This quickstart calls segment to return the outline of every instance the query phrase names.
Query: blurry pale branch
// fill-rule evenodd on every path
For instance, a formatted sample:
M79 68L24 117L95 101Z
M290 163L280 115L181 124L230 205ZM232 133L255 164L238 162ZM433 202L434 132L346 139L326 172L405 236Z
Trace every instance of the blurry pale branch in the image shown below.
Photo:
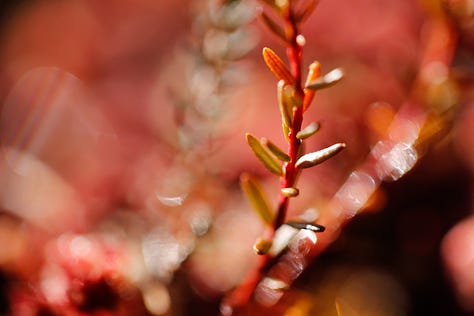
M192 37L187 49L181 49L177 55L181 57L183 66L182 75L170 79L172 83L170 87L174 102L175 122L178 129L178 135L176 145L183 150L194 150L200 146L210 144L219 133L216 129L215 125L228 109L226 105L228 94L234 91L245 75L242 59L253 49L255 42L254 34L249 24L255 17L255 9L251 0L218 1L214 0L202 0L193 2L192 16L194 16L192 28Z
M224 137L217 126L222 118L229 110L228 98L235 90L241 82L246 73L244 58L253 48L255 44L255 39L250 24L255 16L255 8L252 0L201 0L195 2L190 6L193 19L191 33L187 43L179 52L171 64L173 73L168 76L169 88L173 101L174 120L176 133L169 133L167 142L174 151L174 163L176 168L187 174L191 185L187 188L185 204L189 205L193 197L205 194L202 185L206 182L209 191L214 193L208 204L213 204L211 210L219 207L215 204L220 204L219 195L228 193L216 177L215 171L206 169L205 165L198 162L209 157L217 149L215 145Z
M223 136L217 126L220 120L228 110L227 98L236 88L245 74L242 60L255 44L253 33L249 26L255 15L254 7L251 0L203 0L192 2L192 31L187 45L179 50L170 64L173 73L165 75L173 101L173 108L175 132L166 134L165 141L173 151L173 158L168 169L170 174L162 179L163 194L157 194L158 208L173 208L177 211L166 213L165 217L179 216L170 221L161 220L156 229L155 239L150 241L150 252L160 252L155 244L165 244L168 239L174 241L181 251L180 261L175 263L167 277L167 283L171 280L175 271L195 250L197 239L208 232L215 215L223 206L232 194L217 176L215 170L209 170L200 162L212 154L214 143L219 141ZM252 202L259 210L263 220L271 221L273 216L270 209L266 209L265 199L258 186L249 178L244 188L257 197ZM165 235L162 231L169 231L169 235ZM189 223L180 223L184 220Z
M185 49L180 50L173 69L182 67L178 73L184 75L169 78L170 88L174 103L174 115L177 133L170 141L176 152L176 161L180 161L180 167L194 173L196 177L206 177L210 176L196 161L209 154L211 144L219 138L219 134L215 127L219 120L228 109L227 97L241 81L245 71L241 61L250 50L254 48L255 40L249 25L255 17L255 9L251 0L202 0L193 3L191 12L193 19L191 36Z

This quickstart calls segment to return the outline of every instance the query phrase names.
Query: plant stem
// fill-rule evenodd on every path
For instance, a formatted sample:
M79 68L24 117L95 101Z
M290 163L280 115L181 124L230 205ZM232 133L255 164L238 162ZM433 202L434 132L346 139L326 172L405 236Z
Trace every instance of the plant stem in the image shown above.
M294 78L294 87L297 94L302 98L304 94L302 85L301 64L302 48L298 43L297 38L299 33L298 26L294 19L290 4L284 15L286 26L287 36L289 39L289 45L287 48L287 54L290 65L290 70ZM295 187L298 170L295 165L298 158L298 154L300 150L301 142L296 136L301 129L303 118L303 108L300 106L293 108L293 122L288 137L288 154L291 159L284 166L284 174L281 179L280 184L281 188ZM275 219L273 228L275 232L284 223L286 216L289 203L289 198L280 193L277 211L277 215Z

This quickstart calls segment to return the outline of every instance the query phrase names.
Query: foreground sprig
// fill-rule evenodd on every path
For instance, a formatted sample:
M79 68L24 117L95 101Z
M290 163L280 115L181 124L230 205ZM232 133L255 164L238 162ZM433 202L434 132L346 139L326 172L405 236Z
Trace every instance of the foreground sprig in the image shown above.
M265 47L262 52L263 58L267 66L277 79L277 94L283 134L287 143L287 151L283 150L265 138L259 139L250 133L246 134L247 142L253 152L267 170L281 178L280 196L274 220L270 225L274 232L285 222L288 205L288 199L299 195L300 190L296 186L298 176L302 169L311 168L323 162L337 154L346 147L344 143L337 143L328 147L313 152L305 153L303 149L304 141L315 135L320 128L320 123L312 122L302 129L303 115L310 107L317 90L327 88L339 82L343 77L343 71L338 68L331 71L325 75L321 75L319 61L314 61L309 65L306 79L303 85L302 70L302 52L305 41L303 36L299 31L300 23L306 19L316 6L317 0L263 0L264 4L278 17L279 21L271 18L263 11L262 20L271 32L283 40L287 48L288 66L283 58L270 48ZM253 196L256 190L243 190L249 201L255 201L257 197ZM257 208L257 213L261 214L262 210ZM244 182L242 188L247 187ZM256 183L256 179L251 180Z
M269 30L284 42L286 47L288 64L272 48L265 47L262 53L265 63L277 80L277 95L283 135L287 145L287 150L283 150L266 138L259 138L249 133L246 134L247 143L254 154L267 170L280 178L280 186L278 202L274 212L268 202L266 196L257 180L247 175L241 176L241 185L244 193L254 209L268 229L266 236L258 239L254 246L255 251L262 259L257 267L238 288L225 298L221 306L222 314L229 315L249 302L258 283L263 280L264 274L278 259L271 255L279 252L272 251L273 238L278 230L286 223L290 199L298 196L300 192L297 186L297 179L302 170L316 166L337 154L346 147L344 143L337 143L326 148L306 153L304 144L306 140L317 134L321 124L313 121L303 128L304 113L309 110L317 90L327 88L339 82L344 75L341 69L334 69L325 75L321 75L320 64L316 60L309 65L307 75L304 81L302 74L302 53L306 40L300 32L300 24L309 16L316 6L317 0L261 0L268 10L272 11L277 20L271 17L263 10L262 20ZM286 224L297 230L306 230L312 233L324 231L324 227L316 224L299 221L291 221ZM284 244L282 249L287 249Z

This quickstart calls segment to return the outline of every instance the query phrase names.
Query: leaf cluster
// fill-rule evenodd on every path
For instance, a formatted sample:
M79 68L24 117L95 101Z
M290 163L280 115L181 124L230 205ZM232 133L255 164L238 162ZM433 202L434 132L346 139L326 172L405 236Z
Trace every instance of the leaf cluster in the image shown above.
M257 158L268 171L281 178L280 196L284 199L292 198L298 196L300 191L296 186L296 180L302 169L310 168L320 164L338 153L345 148L345 143L338 143L314 152L305 153L303 142L317 133L320 128L319 122L312 122L302 129L303 114L309 109L317 90L328 88L340 81L343 77L343 71L338 68L322 76L319 62L315 61L309 65L306 79L303 86L300 76L301 54L289 55L291 67L288 67L284 60L271 49L265 46L262 53L264 61L268 68L277 79L277 96L283 134L288 146L288 151L282 149L266 138L258 138L250 133L246 133L246 139L250 148ZM283 40L288 49L300 53L305 43L304 37L298 33L298 27L311 13L317 5L317 0L261 0L281 21L274 20L263 10L261 16L262 20L272 33ZM276 230L280 224L274 219L282 216L274 213L273 209L269 204L266 196L257 180L246 174L241 177L241 186L247 198L254 209L265 224L271 226ZM260 242L257 253L266 253L261 249L266 249L268 245ZM305 230L311 224L303 223L297 227ZM278 206L277 213L287 211ZM299 60L290 60L295 58Z

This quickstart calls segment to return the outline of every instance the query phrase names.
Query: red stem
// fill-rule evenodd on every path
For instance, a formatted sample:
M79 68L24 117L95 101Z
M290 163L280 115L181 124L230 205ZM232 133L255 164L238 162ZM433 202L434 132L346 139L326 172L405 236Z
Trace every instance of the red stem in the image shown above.
M302 49L296 40L299 33L297 24L293 17L293 14L290 7L284 15L286 22L286 27L290 44L287 48L287 54L290 65L290 69L295 81L295 89L298 96L302 97L304 94L302 85L301 64ZM288 153L291 158L289 162L284 165L285 172L281 179L281 188L293 187L295 184L298 171L295 166L300 148L301 142L296 136L301 129L303 117L303 110L301 106L294 108L293 115L293 123L289 134L288 149ZM284 223L286 216L289 203L289 198L280 193L276 219L275 219L273 228L275 231Z

